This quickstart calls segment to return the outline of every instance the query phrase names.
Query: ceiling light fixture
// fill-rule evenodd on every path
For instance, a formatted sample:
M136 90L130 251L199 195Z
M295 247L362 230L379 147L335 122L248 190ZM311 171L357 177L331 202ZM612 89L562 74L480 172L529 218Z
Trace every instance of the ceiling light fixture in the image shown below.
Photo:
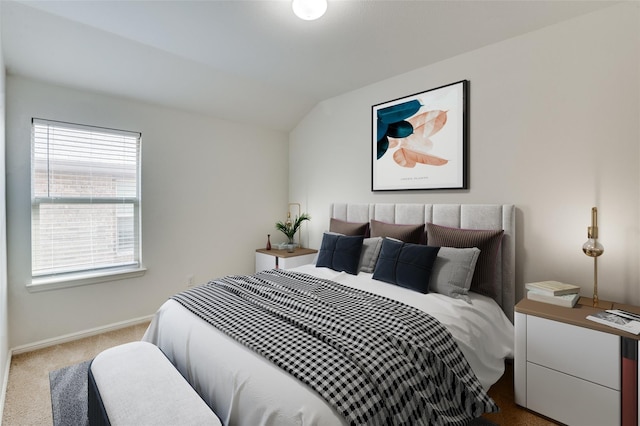
M295 15L304 20L314 20L319 18L324 15L327 9L327 0L292 0L292 8Z

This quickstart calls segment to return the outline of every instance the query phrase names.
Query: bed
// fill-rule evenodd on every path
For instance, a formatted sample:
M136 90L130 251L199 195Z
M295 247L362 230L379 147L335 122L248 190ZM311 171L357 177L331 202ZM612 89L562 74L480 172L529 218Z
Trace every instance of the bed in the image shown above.
M266 271L259 275L216 280L217 284L234 285L232 292L240 293L253 286L262 290L265 281L294 283L283 298L298 292L297 282L318 286L337 287L346 312L365 305L367 314L355 313L348 320L328 318L339 323L323 326L332 328L345 328L348 332L373 318L373 327L385 328L376 321L386 317L386 309L402 309L402 317L417 310L427 312L447 332L445 340L438 337L447 348L428 350L427 359L440 350L447 361L431 360L434 364L451 364L445 372L429 373L434 380L454 381L454 389L442 390L434 385L425 384L430 398L438 400L435 411L419 412L425 424L465 424L471 417L497 409L485 392L504 373L504 359L513 356L513 337L515 208L511 205L417 204L363 204L335 203L330 206L331 223L327 229L346 232L325 233L317 262L287 271ZM220 298L206 303L188 292L175 296L160 307L143 338L159 347L226 425L313 425L372 424L390 421L375 417L381 409L374 404L367 384L341 383L328 390L312 387L315 376L329 371L348 382L359 380L351 371L352 367L333 353L317 361L308 361L315 370L311 378L299 375L298 370L271 357L272 348L256 348L264 340L275 339L287 355L299 343L281 340L297 333L296 325L273 337L258 336L254 344L234 334L237 328L245 327L249 335L270 327L254 320L241 327L240 313L220 314L219 306L236 304ZM417 229L444 247L456 247L456 257L481 233L500 234L484 254L491 252L489 273L481 283L485 287L449 294L450 289L424 294L408 287L398 278L398 285L390 285L382 268L374 260L369 269L363 268L365 247L369 255L376 246L378 263L392 253L412 255L409 249L424 250L419 243L402 243L393 238ZM365 224L367 234L362 236L362 250L356 272L332 263L341 244L358 240L350 231ZM375 375L380 368L375 363L389 350L387 338L369 330L371 337L357 343L364 349L355 356L374 362L366 374ZM378 398L394 400L393 392L416 393L412 380L424 381L422 367L409 366L409 372L395 379ZM314 309L300 314L301 321L324 324L332 310ZM440 248L433 256L432 269L444 273L442 258L445 249ZM402 322L401 327L409 340L425 331L409 329ZM193 312L187 303L208 305L206 314ZM474 249L475 264L488 263L481 250ZM311 347L301 358L309 360L321 351ZM344 401L363 418L346 413ZM211 326L213 320L224 322L228 328ZM240 310L253 317L252 308L240 306ZM466 414L459 414L457 405L466 405ZM342 392L350 384L352 388L332 399L333 393ZM411 316L410 324L424 321ZM480 270L471 268L474 280ZM393 341L391 346L403 346L402 342ZM350 301L351 296L360 298L357 303ZM392 362L399 362L394 354Z

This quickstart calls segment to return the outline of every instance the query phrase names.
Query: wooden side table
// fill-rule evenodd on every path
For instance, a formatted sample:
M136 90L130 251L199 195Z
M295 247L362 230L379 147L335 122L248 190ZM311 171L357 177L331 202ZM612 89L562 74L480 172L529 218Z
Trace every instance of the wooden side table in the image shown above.
M639 336L585 319L590 314L608 309L622 309L640 314L640 308L601 300L599 308L592 308L591 299L582 297L573 309L525 299L521 300L515 307L515 353L514 376L515 395L517 404L569 425L609 425L638 426L638 346Z
M288 269L308 264L313 262L317 254L317 250L306 248L298 248L293 252L289 252L286 250L273 249L269 250L263 249L256 249L255 262L256 273L263 270L283 268L284 269Z

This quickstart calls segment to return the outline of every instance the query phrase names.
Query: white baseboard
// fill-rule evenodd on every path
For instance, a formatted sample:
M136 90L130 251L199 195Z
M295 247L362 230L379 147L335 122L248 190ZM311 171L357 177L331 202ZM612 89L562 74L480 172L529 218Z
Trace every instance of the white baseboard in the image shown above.
M7 389L9 376L9 372L11 363L12 356L12 352L13 351L9 350L7 356L7 361L5 367L4 374L4 378L0 395L0 426L2 423L3 415Z
M151 321L153 315L142 317L95 328L48 339L16 347L11 350L12 354L18 354L32 351L89 337L108 332ZM8 376L8 368L7 370L7 378Z

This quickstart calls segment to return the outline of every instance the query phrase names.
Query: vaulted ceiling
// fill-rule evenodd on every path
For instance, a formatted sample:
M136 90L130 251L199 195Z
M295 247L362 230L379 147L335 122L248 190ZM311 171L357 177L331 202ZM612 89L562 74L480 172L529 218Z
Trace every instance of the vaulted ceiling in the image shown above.
M184 0L156 1L121 0L117 1L21 1L5 0L0 3L3 50L7 72L65 86L115 95L289 132L317 102L415 69L611 5L613 1L573 0L494 1L476 0L416 1L330 0L326 15L315 21L302 21L292 14L290 0L188 1Z

